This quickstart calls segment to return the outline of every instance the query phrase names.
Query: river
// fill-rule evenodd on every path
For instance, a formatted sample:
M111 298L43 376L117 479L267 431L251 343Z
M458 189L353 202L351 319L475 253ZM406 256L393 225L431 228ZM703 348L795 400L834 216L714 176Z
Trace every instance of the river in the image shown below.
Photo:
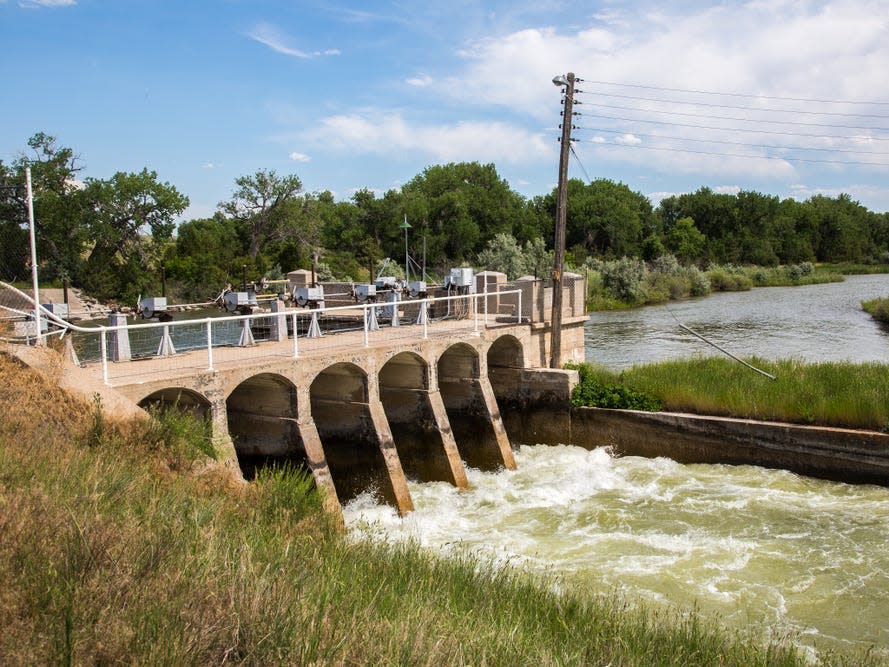
M614 458L603 448L525 446L516 451L518 470L490 473L468 470L471 489L463 493L444 483L409 483L417 510L404 519L366 493L345 507L346 522L353 534L412 541L442 551L464 550L546 574L565 590L580 587L609 594L617 589L629 598L686 610L696 607L702 615L763 638L792 635L797 644L814 653L823 648L863 650L872 646L889 661L889 488L834 483L751 466L681 465L666 459ZM889 332L860 311L859 300L889 295L889 276L858 276L837 284L792 288L765 288L632 311L593 314L587 327L587 358L616 368L661 359L718 352L682 331L672 315L737 355L817 360L889 361Z

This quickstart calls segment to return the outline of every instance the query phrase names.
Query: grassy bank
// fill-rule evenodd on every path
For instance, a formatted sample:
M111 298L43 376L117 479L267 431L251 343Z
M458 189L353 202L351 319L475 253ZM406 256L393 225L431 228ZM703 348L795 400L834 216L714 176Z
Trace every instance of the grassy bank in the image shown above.
M672 255L665 255L648 264L632 257L606 261L600 260L588 261L583 270L587 278L586 306L589 311L602 310L615 310L656 304L727 291L744 291L757 287L796 286L844 281L842 273L827 265L817 266L809 262L775 267L728 265L712 265L705 271L693 266L681 266Z
M349 542L322 511L308 479L283 472L264 475L249 485L237 482L218 465L198 465L209 445L203 429L184 419L164 417L145 424L110 424L96 406L79 403L0 353L0 574L4 582L0 598L0 662L6 665L60 664L117 664L558 665L805 665L804 657L785 642L767 646L729 634L693 615L647 611L615 597L592 596L576 590L557 595L551 586L514 569L465 560L444 560L420 549ZM843 663L841 656L827 656L826 664ZM846 664L867 664L857 656Z
M861 305L863 309L875 319L881 322L889 323L889 297L877 298L870 300L863 301Z
M751 364L778 377L773 381L731 360L720 356L687 360L678 360L634 367L619 374L596 366L585 369L588 384L620 388L647 397L665 410L756 419L889 431L889 365L873 363L854 364L830 362L811 364L788 360L774 362L760 359L749 359Z

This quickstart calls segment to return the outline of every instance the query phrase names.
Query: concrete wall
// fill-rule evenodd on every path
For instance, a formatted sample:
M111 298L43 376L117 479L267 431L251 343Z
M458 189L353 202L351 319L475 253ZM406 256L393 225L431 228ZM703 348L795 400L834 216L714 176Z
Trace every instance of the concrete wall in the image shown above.
M652 413L592 408L574 408L571 412L570 442L584 447L611 446L618 455L664 456L683 463L710 463L747 464L788 470L810 476L852 483L870 483L889 486L889 434L870 432L671 413Z

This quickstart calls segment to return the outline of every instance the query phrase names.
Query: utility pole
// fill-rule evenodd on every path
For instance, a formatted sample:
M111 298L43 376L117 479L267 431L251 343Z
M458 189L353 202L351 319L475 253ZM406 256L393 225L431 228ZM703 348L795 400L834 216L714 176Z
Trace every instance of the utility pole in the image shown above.
M562 284L562 277L564 266L567 205L567 176L573 114L573 101L575 76L572 71L565 76L559 75L553 79L554 85L565 88L563 101L564 107L562 114L557 205L552 282L551 351L550 368L561 368Z
M32 184L30 167L26 167L25 171L26 183L27 207L28 212L30 245L32 280L34 307L34 321L36 329L36 345L43 345L43 338L41 329L42 321L40 310L38 274L36 250L35 216L34 216Z

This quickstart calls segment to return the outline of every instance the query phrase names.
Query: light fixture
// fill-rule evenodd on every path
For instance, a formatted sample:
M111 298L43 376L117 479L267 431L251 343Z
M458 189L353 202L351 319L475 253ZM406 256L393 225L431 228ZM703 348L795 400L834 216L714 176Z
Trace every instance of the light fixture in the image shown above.
M563 75L557 75L552 79L552 83L556 86L568 86L569 84L568 79Z

